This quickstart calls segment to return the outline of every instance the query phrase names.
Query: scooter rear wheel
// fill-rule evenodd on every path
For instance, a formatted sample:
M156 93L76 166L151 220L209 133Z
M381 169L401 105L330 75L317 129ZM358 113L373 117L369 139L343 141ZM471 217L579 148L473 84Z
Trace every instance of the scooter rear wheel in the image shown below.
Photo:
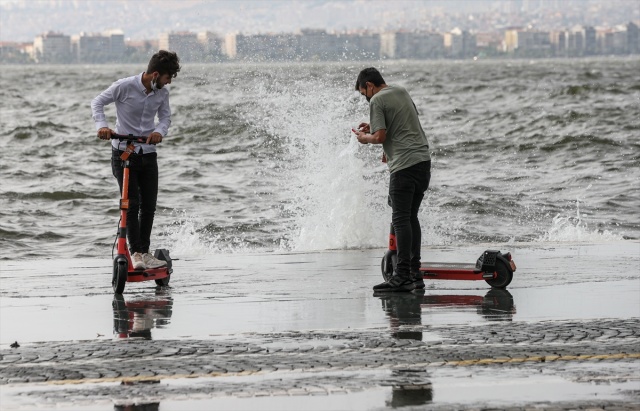
M122 294L124 290L127 279L128 271L128 266L126 262L120 262L116 261L115 263L114 261L112 283L113 291L117 294Z
M499 259L496 259L495 269L496 277L492 279L487 279L486 282L493 288L499 289L503 289L507 287L511 283L513 276L513 272L509 268L505 262Z
M167 263L167 268L168 274L165 278L155 280L156 285L161 286L167 286L169 285L172 269L172 261L169 255L169 251L164 249L159 249L154 253L155 258L166 261Z
M383 257L381 263L381 271L384 281L388 281L392 277L395 268L397 264L397 252L390 250L388 250Z

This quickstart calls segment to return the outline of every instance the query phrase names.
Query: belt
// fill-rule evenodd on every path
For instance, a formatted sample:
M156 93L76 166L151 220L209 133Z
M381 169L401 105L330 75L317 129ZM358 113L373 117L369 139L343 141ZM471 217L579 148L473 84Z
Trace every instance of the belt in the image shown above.
M157 152L144 153L143 148L141 147L139 147L139 152L136 152L137 155L145 155L154 154ZM124 150L122 150L112 147L112 151L117 153L120 154L124 152Z

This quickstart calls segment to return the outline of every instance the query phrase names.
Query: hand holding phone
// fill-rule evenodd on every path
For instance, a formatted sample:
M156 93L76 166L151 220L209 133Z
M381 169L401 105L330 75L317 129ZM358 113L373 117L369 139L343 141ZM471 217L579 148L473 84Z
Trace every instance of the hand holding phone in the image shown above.
M370 129L370 125L367 123L361 123L358 127L357 129L366 133L369 133Z

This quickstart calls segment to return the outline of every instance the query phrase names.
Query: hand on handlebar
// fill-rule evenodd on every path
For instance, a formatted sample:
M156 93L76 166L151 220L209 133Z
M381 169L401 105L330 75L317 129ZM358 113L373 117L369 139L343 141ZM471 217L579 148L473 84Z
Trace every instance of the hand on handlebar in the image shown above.
M111 138L111 134L115 134L115 132L109 128L107 127L102 127L104 128L100 128L97 133L97 137L103 140L110 140Z
M156 144L161 142L163 137L162 136L161 134L156 132L152 132L148 137L146 141L147 144Z

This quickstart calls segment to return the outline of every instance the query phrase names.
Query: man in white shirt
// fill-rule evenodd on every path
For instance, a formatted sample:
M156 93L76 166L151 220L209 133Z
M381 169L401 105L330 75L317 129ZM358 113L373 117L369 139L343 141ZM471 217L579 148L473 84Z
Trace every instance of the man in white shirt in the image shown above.
M176 53L161 50L151 57L146 72L118 80L91 101L91 108L99 139L110 140L112 133L148 137L144 143L135 143L136 154L129 157L130 164L129 185L129 207L127 215L127 234L133 265L136 270L160 267L166 265L165 261L157 259L149 253L150 239L157 201L158 183L158 172L156 146L167 135L171 120L171 112L169 104L169 91L165 86L170 83L180 70L179 58ZM127 143L115 139L112 142L112 171L117 180L121 191L123 171L120 157ZM115 102L116 112L115 132L109 128L104 111L104 106ZM157 115L158 123L154 123Z

